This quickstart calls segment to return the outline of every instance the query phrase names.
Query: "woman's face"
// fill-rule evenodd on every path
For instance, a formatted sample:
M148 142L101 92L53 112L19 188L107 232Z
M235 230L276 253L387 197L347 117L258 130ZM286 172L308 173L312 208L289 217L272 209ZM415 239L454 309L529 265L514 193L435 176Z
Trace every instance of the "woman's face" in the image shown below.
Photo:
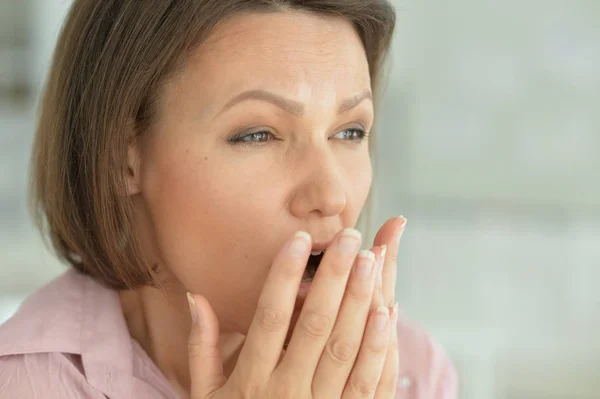
M285 241L297 230L309 231L315 243L328 243L341 228L354 227L370 189L372 173L367 139L361 137L372 128L373 116L369 68L361 41L349 23L343 20L293 12L280 12L238 16L221 25L197 50L184 69L170 80L162 92L156 122L138 148L136 174L136 218L143 231L142 245L147 259L165 269L181 289L206 296L220 318L222 330L246 331L271 263Z

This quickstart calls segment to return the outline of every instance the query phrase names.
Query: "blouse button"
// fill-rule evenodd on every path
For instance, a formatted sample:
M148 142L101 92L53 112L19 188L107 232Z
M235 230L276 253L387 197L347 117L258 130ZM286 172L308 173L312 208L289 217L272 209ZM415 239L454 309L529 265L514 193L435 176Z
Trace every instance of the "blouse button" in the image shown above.
M398 384L401 389L408 389L412 386L412 382L410 378L408 376L404 376L399 379Z

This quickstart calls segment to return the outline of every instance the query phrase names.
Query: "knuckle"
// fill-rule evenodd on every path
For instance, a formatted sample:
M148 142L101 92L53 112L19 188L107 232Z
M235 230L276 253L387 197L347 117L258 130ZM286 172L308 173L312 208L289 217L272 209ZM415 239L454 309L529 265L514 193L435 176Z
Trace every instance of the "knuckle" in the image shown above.
M351 283L347 292L347 296L352 300L356 302L370 302L372 297L372 292L368 284L368 282L364 281L356 281L356 279Z
M293 384L287 383L279 383L274 386L271 393L270 398L277 399L291 399L296 397L296 392L297 388L294 388Z
M239 367L232 375L231 379L240 386L243 387L242 391L247 392L257 392L259 386L259 382L265 382L265 374L259 367ZM265 360L260 351L253 351L250 357L251 361L247 362L250 364L264 364ZM239 386L237 390L240 390Z
M370 381L357 377L353 377L349 382L349 386L353 394L359 397L369 397L369 398L373 396L377 388L377 383L374 381Z
M277 332L281 330L285 327L287 320L287 316L285 312L279 309L268 306L259 306L256 313L256 318L257 322L262 329L271 332Z
M251 383L238 385L236 387L237 394L233 396L241 399L254 399L261 396L262 388L259 384L254 382L249 382Z
M328 331L331 324L331 318L321 313L317 312L313 310L307 310L302 316L300 320L302 326L310 336L321 337L325 335Z
M203 349L202 345L194 343L189 342L188 345L188 356L191 358L200 357L203 353Z
M377 284L376 285L373 290L373 294L376 298L377 297L383 298L384 294L381 286Z
M387 354L389 345L388 341L386 341L379 339L375 337L370 338L365 344L368 350L372 352L375 355L380 356L384 356Z
M337 257L332 259L329 264L329 268L331 275L335 278L341 279L345 279L349 272L351 265L351 261L348 260L342 257Z
M338 337L331 339L327 346L327 352L330 357L337 362L345 364L351 362L356 356L358 352L358 345L348 342Z

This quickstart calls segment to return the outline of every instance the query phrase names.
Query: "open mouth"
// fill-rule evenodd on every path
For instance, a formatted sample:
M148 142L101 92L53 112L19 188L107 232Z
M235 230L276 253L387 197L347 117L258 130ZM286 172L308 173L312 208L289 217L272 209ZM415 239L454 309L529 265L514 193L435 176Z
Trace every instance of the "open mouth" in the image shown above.
M313 251L310 256L307 263L306 269L304 273L302 281L304 282L311 281L314 277L321 261L323 257L325 250L321 251Z

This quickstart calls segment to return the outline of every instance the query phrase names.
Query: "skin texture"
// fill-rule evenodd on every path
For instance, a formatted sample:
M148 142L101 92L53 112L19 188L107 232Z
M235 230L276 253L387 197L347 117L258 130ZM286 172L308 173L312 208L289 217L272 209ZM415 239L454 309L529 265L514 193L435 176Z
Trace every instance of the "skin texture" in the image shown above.
M284 244L298 230L310 232L314 243L328 243L341 229L354 226L364 205L371 186L372 172L367 138L361 140L353 128L369 132L373 123L373 102L364 94L370 92L369 67L359 38L350 24L342 20L292 12L238 16L222 24L194 53L185 67L167 82L160 97L155 124L130 147L128 189L135 203L135 215L145 259L156 265L159 276L165 283L166 292L148 287L120 293L123 311L132 336L137 339L182 396L186 396L190 385L187 348L190 320L185 291L200 294L208 301L218 319L221 336L221 352L226 372L234 367L243 337L251 323L261 290L272 263ZM374 245L388 244L388 258L393 258L394 265L386 261L383 279L393 281L383 287L385 306L393 301L397 239L403 222L397 217L383 227ZM231 106L231 100L249 90L265 90L294 102L286 110L264 99L244 99ZM255 141L232 143L231 138L241 133L248 134L267 131L247 138ZM340 107L362 97L354 108L340 112Z

